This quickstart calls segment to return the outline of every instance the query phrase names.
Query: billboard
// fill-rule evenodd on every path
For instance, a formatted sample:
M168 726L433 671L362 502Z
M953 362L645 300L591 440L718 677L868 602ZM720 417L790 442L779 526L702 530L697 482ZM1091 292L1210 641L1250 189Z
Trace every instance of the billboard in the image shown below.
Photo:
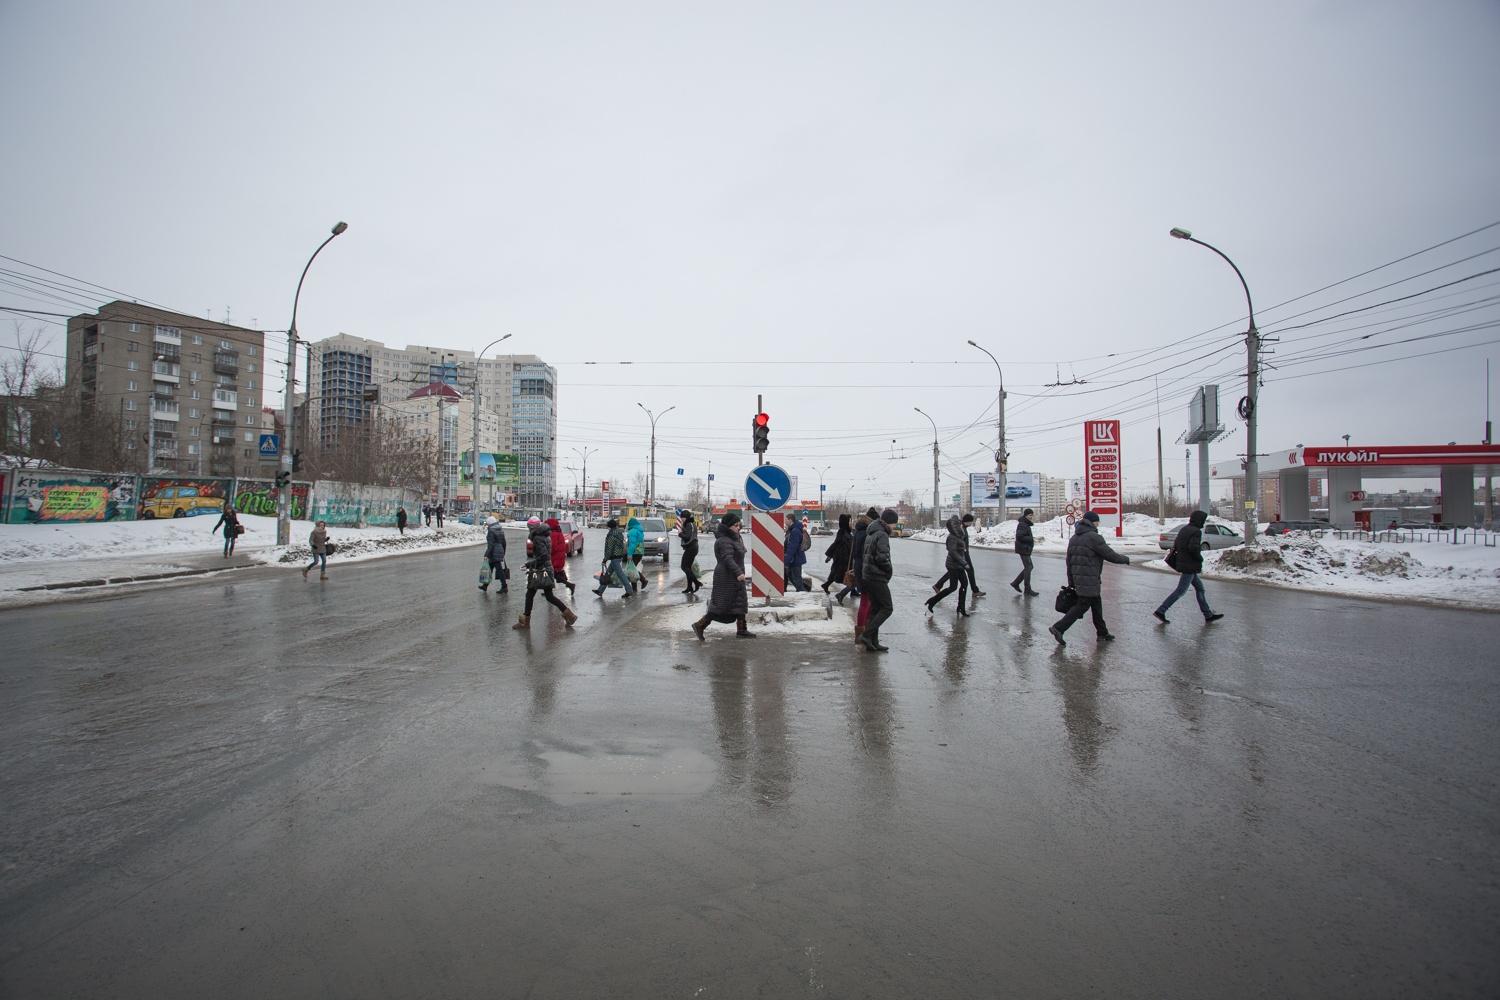
M970 479L971 505L973 509L999 509L1003 495L1005 509L1020 511L1028 507L1040 508L1040 473L1006 473L1004 491L998 488L998 478L994 472L983 473L972 473Z
M1112 527L1114 535L1121 536L1123 531L1122 498L1123 486L1120 441L1121 423L1117 420L1085 422L1085 496L1087 507L1100 516L1099 531L1106 534Z
M499 489L509 491L519 490L519 463L518 456L514 454L480 452L480 485L492 484ZM460 458L460 485L473 485L469 451L463 451Z

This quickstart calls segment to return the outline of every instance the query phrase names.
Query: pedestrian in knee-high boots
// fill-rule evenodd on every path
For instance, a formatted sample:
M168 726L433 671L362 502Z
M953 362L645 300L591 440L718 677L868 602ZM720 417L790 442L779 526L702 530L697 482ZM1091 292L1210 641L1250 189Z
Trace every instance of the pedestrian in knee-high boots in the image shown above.
M730 511L724 517L715 532L715 553L716 563L707 613L691 627L701 642L705 637L705 629L712 622L735 623L737 638L750 638L756 635L747 628L748 598L745 587L746 572L745 563L746 548L741 536L741 515L736 511Z
M957 612L960 617L967 617L969 613L966 608L968 583L965 560L965 554L967 549L965 529L962 521L956 513L947 520L948 535L945 541L946 553L945 568L947 572L941 582L946 581L945 586L926 602L927 612L932 613L936 605L957 589L959 595Z
M527 580L527 591L524 609L513 629L528 629L536 593L541 591L546 601L561 611L566 625L571 627L578 618L553 592L555 581L553 573L551 551L551 529L538 518L533 517L528 520L529 537L531 553L526 562Z
M678 533L682 548L682 554L680 563L686 582L683 593L690 596L702 588L701 580L694 568L699 551L698 527L691 510L683 510L679 516Z

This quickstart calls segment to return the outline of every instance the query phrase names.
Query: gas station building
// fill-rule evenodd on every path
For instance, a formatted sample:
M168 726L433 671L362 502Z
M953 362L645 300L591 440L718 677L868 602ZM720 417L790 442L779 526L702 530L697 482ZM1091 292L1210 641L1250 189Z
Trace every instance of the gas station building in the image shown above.
M1500 476L1500 445L1470 445L1449 444L1424 446L1298 447L1266 455L1260 464L1263 504L1260 520L1309 520L1311 478L1326 478L1329 520L1334 526L1351 527L1356 523L1355 511L1363 507L1365 480L1396 479L1439 479L1441 488L1443 523L1464 527L1475 526L1475 479ZM1244 471L1241 461L1212 465L1211 478L1236 480L1236 494L1243 497Z

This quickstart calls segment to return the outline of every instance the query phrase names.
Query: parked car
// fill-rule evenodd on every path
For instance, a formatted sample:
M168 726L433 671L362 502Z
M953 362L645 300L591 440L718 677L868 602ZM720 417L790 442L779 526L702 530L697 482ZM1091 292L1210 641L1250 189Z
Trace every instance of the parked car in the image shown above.
M660 557L663 562L669 562L671 545L670 535L664 518L649 517L641 519L641 523L644 533L644 550L647 557L655 555Z
M582 531L571 521L559 520L559 530L568 541L568 556L579 555L583 554L584 537ZM528 535L526 542L526 550L528 557L532 551L532 544Z
M1273 536L1295 531L1304 531L1308 532L1328 530L1332 527L1328 522L1315 519L1307 520L1275 521L1268 524L1263 533L1268 536Z
M1007 499L1026 498L1032 496L1032 492L1028 486L1020 485L1007 485L1005 493Z
M187 516L222 513L224 498L201 495L195 486L161 488L154 496L142 501L140 517L144 519L153 519L161 517L181 518Z
M1215 524L1208 524L1203 527L1202 549L1207 550L1214 550L1227 548L1244 544L1245 538L1228 526ZM1171 550L1178 533L1185 525L1161 533L1159 537L1159 547L1164 550Z

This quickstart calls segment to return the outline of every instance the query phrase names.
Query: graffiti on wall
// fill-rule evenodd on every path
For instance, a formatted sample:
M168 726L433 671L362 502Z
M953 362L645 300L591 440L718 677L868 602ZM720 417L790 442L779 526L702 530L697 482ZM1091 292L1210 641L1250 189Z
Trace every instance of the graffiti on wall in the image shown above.
M237 480L234 507L241 513L264 516L277 516L280 490L272 480ZM307 519L310 484L293 482L292 488L290 517L295 520Z
M150 478L142 477L138 517L142 519L171 518L210 514L217 516L223 512L229 480L204 478Z
M11 523L88 522L131 520L135 513L136 480L134 476L70 475L54 472L32 474L22 469L16 473L10 493L10 504L5 520Z

